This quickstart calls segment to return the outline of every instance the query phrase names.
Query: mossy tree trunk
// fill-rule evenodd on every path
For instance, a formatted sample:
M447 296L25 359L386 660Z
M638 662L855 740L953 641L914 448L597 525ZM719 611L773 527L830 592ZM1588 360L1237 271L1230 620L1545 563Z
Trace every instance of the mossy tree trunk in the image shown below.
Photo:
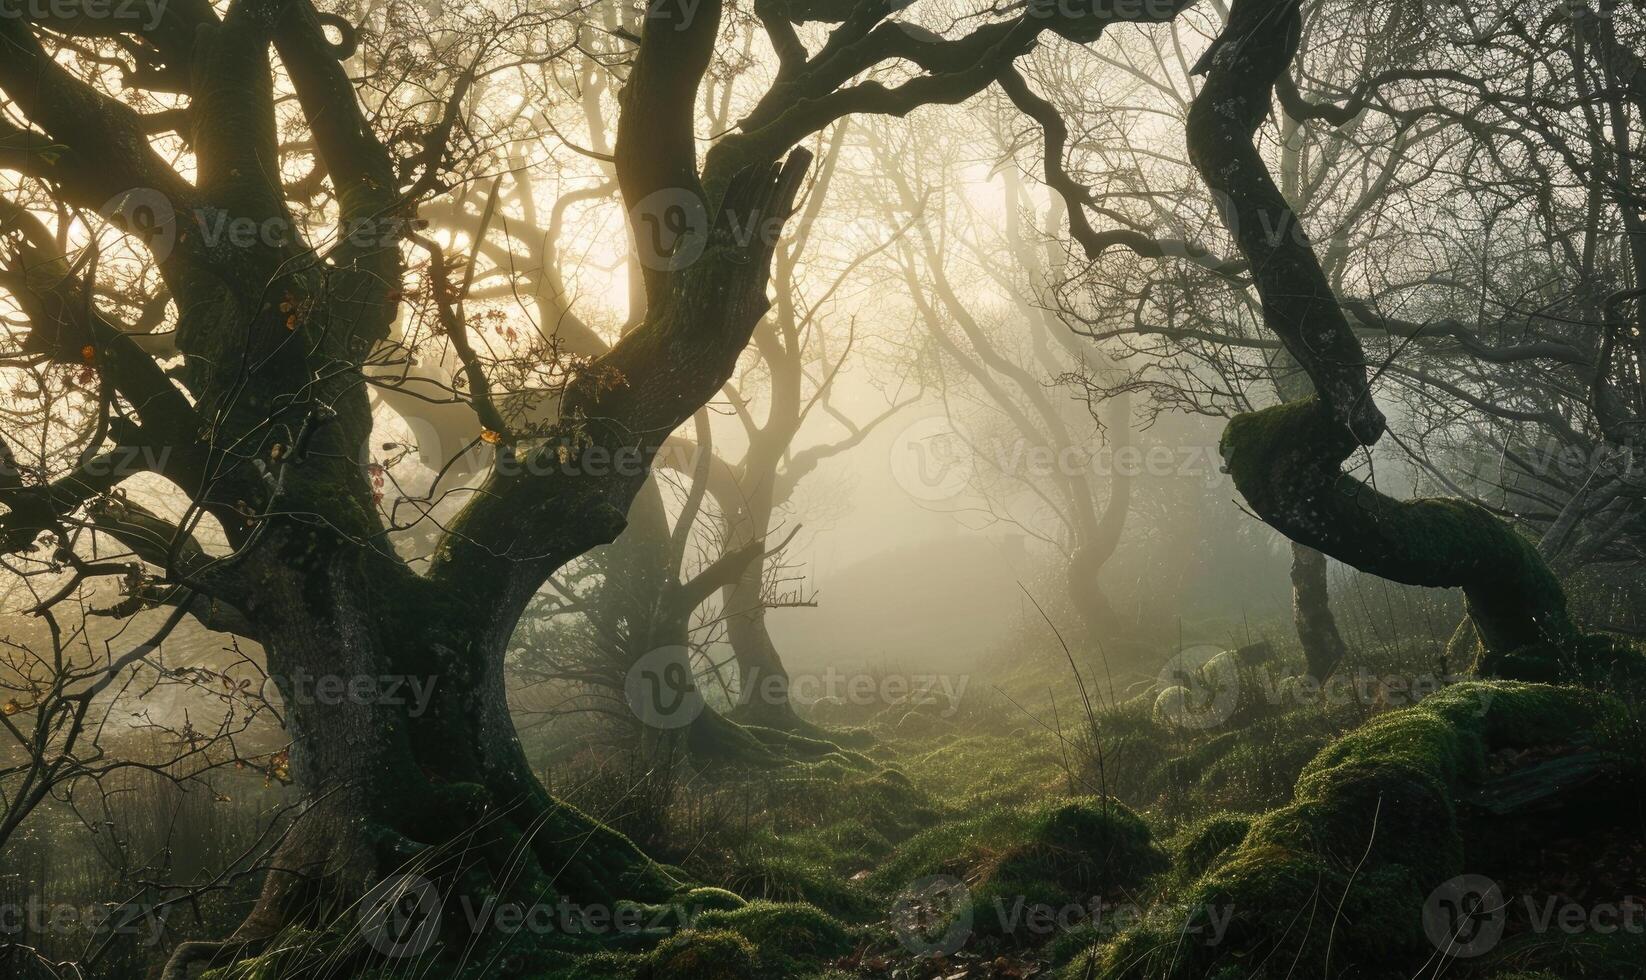
M1364 353L1332 291L1301 222L1272 179L1252 139L1270 109L1275 82L1290 65L1301 27L1296 0L1239 0L1222 35L1203 63L1207 79L1188 116L1190 159L1217 200L1225 222L1253 272L1265 320L1314 383L1314 396L1234 418L1225 432L1221 449L1236 486L1258 515L1297 542L1367 572L1407 584L1462 588L1484 649L1479 668L1493 674L1512 657L1517 672L1552 673L1578 642L1561 587L1529 542L1481 507L1455 499L1398 500L1343 472L1344 463L1376 442L1386 425L1369 388Z
M322 423L305 407L290 428L313 427L310 442L290 457L259 441L256 455L283 459L270 493L243 483L232 491L255 516L241 546L243 557L217 565L199 584L211 595L239 609L263 648L290 711L293 777L312 807L275 856L265 894L229 949L271 937L284 926L322 924L357 901L371 885L403 869L429 878L444 895L555 894L608 905L619 898L659 900L672 883L625 839L549 797L527 764L505 701L504 654L515 625L540 584L565 562L617 536L662 439L718 390L761 311L767 259L758 240L751 250L720 243L653 304L654 317L575 380L565 395L563 419L541 443L504 443L478 500L454 521L423 576L415 573L384 544L361 454L371 419L363 395L338 393ZM739 177L727 192L727 205L781 217L799 186L804 156L778 176ZM630 458L639 463L600 472L527 463L549 459ZM424 703L376 695L399 682L420 683L429 695ZM367 701L321 691L323 683L364 684ZM345 311L332 307L325 317L341 321Z
M24 94L31 119L61 144L62 181L71 204L133 218L128 200L137 195L169 240L149 244L178 313L175 344L185 359L176 383L91 303L62 301L91 288L63 264L40 260L33 337L63 364L92 360L123 415L111 428L120 442L160 447L152 466L188 500L180 525L112 506L98 528L132 547L180 602L200 594L233 611L240 629L261 644L286 706L292 739L290 771L307 809L278 849L258 907L226 947L187 945L173 958L174 975L202 957L240 954L291 925L328 924L396 870L411 869L434 880L446 895L563 894L584 901L662 898L672 883L625 839L550 798L527 764L506 705L503 655L530 598L567 562L616 537L662 443L721 389L765 311L773 251L804 179L811 154L797 150L781 169L771 158L712 177L712 197L698 174L692 125L696 85L712 59L720 5L703 4L688 30L648 30L625 89L616 158L622 192L638 228L656 203L700 209L701 221L673 247L697 249L689 262L668 254L648 274L646 320L566 382L553 423L535 430L498 410L450 300L438 246L416 235L415 202L438 186L444 144L407 180L371 127L318 14L306 3L240 0L220 20L209 6L171 11L198 41L177 57L199 83L188 115L199 173L187 182L155 155L135 113L59 66L25 20L0 19L0 87ZM401 303L405 241L426 249L443 328L464 361L477 436L496 448L496 465L426 558L415 565L395 552L373 482L372 415L362 369L388 340ZM294 233L248 242L213 243L195 232L195 215L295 230L284 192L270 47L275 47L312 133L314 152L337 198L338 245L318 252ZM8 501L7 547L23 547L108 489L77 474L50 492ZM203 513L224 527L233 555L208 559L192 532ZM362 221L383 234L358 235Z
M492 895L504 885L572 896L582 903L664 897L671 883L627 840L549 797L525 759L507 704L502 657L511 630L488 609L456 603L440 588L320 527L271 527L244 569L256 588L239 605L265 649L269 673L282 692L292 744L290 772L309 807L274 856L265 894L237 937L260 940L289 925L320 926L345 909L372 883L400 870L426 877L446 894Z

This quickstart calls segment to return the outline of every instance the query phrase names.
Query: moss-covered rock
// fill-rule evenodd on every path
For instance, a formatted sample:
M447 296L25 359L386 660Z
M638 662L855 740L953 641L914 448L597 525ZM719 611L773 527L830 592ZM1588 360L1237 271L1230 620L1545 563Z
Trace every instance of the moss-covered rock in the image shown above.
M1409 975L1409 967L1433 952L1421 927L1424 902L1435 887L1463 871L1463 848L1452 804L1455 791L1481 778L1489 749L1554 744L1582 737L1615 712L1616 704L1587 690L1507 682L1457 684L1409 709L1385 714L1328 746L1302 771L1290 805L1256 819L1236 847L1189 888L1181 906L1163 910L1097 954L1104 978L1205 978L1233 968L1243 976L1293 975Z

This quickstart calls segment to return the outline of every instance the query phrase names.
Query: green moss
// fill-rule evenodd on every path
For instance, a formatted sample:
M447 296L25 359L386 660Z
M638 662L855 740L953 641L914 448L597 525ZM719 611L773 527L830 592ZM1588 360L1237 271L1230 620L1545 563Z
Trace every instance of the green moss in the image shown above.
M1280 711L1266 707L1239 720L1239 729L1204 735L1187 745L1176 758L1163 755L1171 741L1158 734L1144 743L1155 745L1154 753L1133 753L1133 761L1156 759L1146 778L1140 781L1140 796L1168 819L1226 810L1255 813L1285 804L1301 771L1327 743L1327 733L1339 729L1333 718L1321 706L1307 705ZM1358 711L1353 719L1338 719L1342 724L1359 721Z
M533 980L635 980L649 964L649 958L641 956L615 953L603 953L579 957L551 967L544 971L533 975Z
M780 975L793 975L801 964L815 965L838 958L851 951L853 945L849 931L841 922L812 905L755 901L738 910L706 913L699 917L697 925L700 929L730 931L747 939L758 949L762 965Z
M1180 881L1191 881L1201 877L1232 849L1239 846L1244 841L1252 822L1248 817L1230 814L1217 814L1203 819L1179 835L1174 848L1175 855L1174 872Z
M1065 781L1061 751L1055 738L1037 729L1015 737L1008 735L984 735L939 738L929 743L930 751L912 753L906 765L916 784L933 798L967 812L974 812L1000 802L1014 802L1043 796L1053 787Z
M735 932L723 930L689 930L672 936L657 947L646 960L637 973L638 980L758 980L765 975L760 972L757 951L748 939Z
M884 896L896 895L916 883L941 875L969 882L974 931L981 935L1026 938L1037 926L1030 914L1088 911L1094 902L1140 886L1148 877L1169 867L1168 858L1153 842L1147 824L1119 802L1083 797L1026 807L996 807L971 818L946 824L915 837L871 877L871 885Z
M726 870L728 882L743 894L783 901L802 901L822 907L833 914L856 921L877 915L878 905L863 888L845 878L832 864L839 856L814 853L818 838L811 834L804 842L762 831L743 842Z
M1506 682L1459 684L1404 710L1384 715L1330 744L1301 772L1291 804L1255 820L1237 846L1212 863L1179 905L1155 910L1146 922L1103 950L1095 951L1104 978L1202 978L1258 963L1286 963L1297 975L1328 976L1385 969L1395 975L1433 952L1422 931L1421 908L1435 886L1463 871L1463 846L1452 807L1453 792L1482 776L1488 750L1564 742L1579 737L1615 709L1607 700L1585 690Z
M890 726L900 738L925 739L952 733L955 729L953 723L947 719L917 708L909 710L899 718Z
M1224 433L1220 449L1236 487L1260 517L1289 537L1368 573L1411 585L1463 588L1468 612L1487 654L1478 665L1484 674L1542 680L1578 680L1567 668L1580 637L1568 614L1564 591L1532 542L1484 508L1458 499L1399 500L1341 472L1339 467L1358 446L1346 427L1316 396L1232 418ZM1500 659L1515 654L1520 660L1511 674Z
M1027 840L1004 855L995 869L1003 877L1053 880L1069 889L1102 895L1117 887L1133 886L1167 866L1165 855L1154 846L1148 826L1131 810L1113 801L1084 798L1045 806L1034 815Z
M728 890L714 887L699 887L690 889L680 896L678 903L691 910L714 911L727 911L743 908L748 904L743 898Z
M915 881L937 875L962 876L971 868L998 852L1003 843L1023 839L1030 811L1020 807L993 806L967 819L945 823L918 834L899 848L894 856L875 870L869 879L870 886L882 894L895 894Z

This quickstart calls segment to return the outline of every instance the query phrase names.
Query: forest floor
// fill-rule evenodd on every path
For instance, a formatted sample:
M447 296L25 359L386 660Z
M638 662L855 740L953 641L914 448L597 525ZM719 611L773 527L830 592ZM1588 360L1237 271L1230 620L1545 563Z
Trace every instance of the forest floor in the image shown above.
M1297 690L1286 665L1264 645L1195 665L1186 707L1140 678L1112 688L1102 669L1055 655L1015 664L1010 675L978 679L962 704L934 694L864 711L823 703L814 716L858 748L753 779L709 772L658 793L653 804L614 814L611 822L712 891L682 892L684 929L652 951L570 964L561 976L685 980L898 978L1335 977L1448 977L1511 980L1646 977L1646 819L1640 801L1638 713L1607 698L1601 731L1569 732L1559 718L1589 710L1589 692L1529 685L1462 684L1409 669L1359 669L1333 690ZM1323 861L1292 893L1282 887L1302 851L1318 851ZM1396 766L1409 765L1439 785L1437 810ZM1381 780L1363 797L1354 780L1315 790L1358 766Z
M632 906L632 932L537 944L531 954L458 969L435 956L367 960L371 979L503 976L535 980L957 980L1040 977L1052 980L1287 980L1307 978L1542 980L1646 978L1646 715L1627 694L1448 677L1431 644L1360 655L1323 691L1296 682L1295 650L1195 648L1159 674L1142 669L1167 654L1139 652L1136 670L1048 645L1015 650L923 694L810 705L809 720L835 735L838 751L759 769L704 760L664 761L609 746L546 755L545 778L554 794L629 837L683 885L668 902ZM255 846L266 810L281 792L249 784L212 801L128 792L123 833L199 876ZM59 902L114 893L94 849L62 847L77 830L67 824L0 873L0 900L14 877L36 882ZM226 935L256 890L249 877L187 924L194 936ZM87 977L153 977L165 949L137 938ZM209 980L310 980L267 956L211 971Z

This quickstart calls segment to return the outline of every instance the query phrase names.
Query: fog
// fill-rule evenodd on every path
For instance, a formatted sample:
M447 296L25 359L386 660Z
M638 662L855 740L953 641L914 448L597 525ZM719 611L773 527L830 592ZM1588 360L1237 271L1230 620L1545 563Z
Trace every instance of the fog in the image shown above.
M1474 980L1639 975L1645 931L1601 929L1639 904L1646 684L1646 19L1641 4L1130 0L994 4L860 0L325 0L0 0L0 975L59 980L450 977L543 980L1174 980L1455 975Z

